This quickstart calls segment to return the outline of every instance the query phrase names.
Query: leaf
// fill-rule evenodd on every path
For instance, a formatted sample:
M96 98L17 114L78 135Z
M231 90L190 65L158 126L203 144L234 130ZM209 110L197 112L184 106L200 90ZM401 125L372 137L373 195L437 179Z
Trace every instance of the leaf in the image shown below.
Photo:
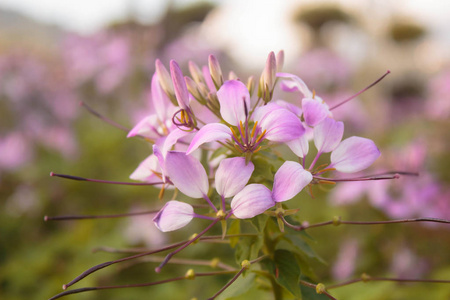
M238 219L234 219L236 220L233 220L228 228L227 233L227 234L231 235L236 234L240 234L240 220ZM230 240L230 245L233 249L239 241L240 238L238 237L231 237Z
M236 246L235 254L236 262L240 265L243 260L252 260L258 257L259 252L261 249L263 245L263 240L262 236L253 236L251 237L241 237L238 244Z
M226 155L226 153L227 153L229 149L226 147L221 147L217 149L210 155L209 160L212 160L220 156L221 155Z
M320 262L326 265L327 264L325 260L319 256L303 238L298 234L286 234L284 237L286 241L290 242L293 246L294 246L302 253L311 258L317 259Z
M251 224L253 225L258 232L258 233L262 233L264 230L266 225L269 218L268 216L264 214L262 214L255 216L256 217L250 219Z
M262 182L267 181L268 178L273 178L273 173L272 173L274 169L273 165L265 159L259 157L257 158L252 159L252 161L255 167L252 176L254 178L255 182Z
M281 249L275 251L274 257L273 261L267 259L262 262L273 276L276 281L279 285L283 287L287 290L298 299L301 299L302 297L301 291L299 283L300 273L300 269L295 258L294 254L287 250Z
M237 278L235 282L228 287L225 291L216 298L217 300L221 300L230 299L241 295L245 293L251 289L255 284L256 282L254 273L249 272L245 277L241 275Z

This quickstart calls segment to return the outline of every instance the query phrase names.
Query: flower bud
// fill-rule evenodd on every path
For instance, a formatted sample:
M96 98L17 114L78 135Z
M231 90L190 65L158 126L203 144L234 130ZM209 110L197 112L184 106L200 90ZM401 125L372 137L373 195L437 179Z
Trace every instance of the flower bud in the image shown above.
M247 88L249 91L250 96L252 96L254 91L255 85L255 83L254 76L250 76L247 81L247 85L246 83Z
M170 60L170 68L172 80L173 82L175 95L178 103L179 107L183 109L187 109L189 105L189 95L185 81L181 70L178 64L174 60Z
M159 81L161 87L166 94L174 105L178 105L175 95L174 91L171 77L169 73L162 63L158 58L155 62L155 67L156 71Z
M276 58L276 70L277 72L281 72L284 64L284 52L285 51L281 50L277 53Z
M197 84L201 82L204 82L204 80L202 72L200 69L194 62L190 61L189 61L188 65L189 71L193 79Z
M224 82L220 65L216 57L212 55L210 55L208 61L209 65L209 69L211 76L212 79L216 88L218 89L222 86L223 82Z

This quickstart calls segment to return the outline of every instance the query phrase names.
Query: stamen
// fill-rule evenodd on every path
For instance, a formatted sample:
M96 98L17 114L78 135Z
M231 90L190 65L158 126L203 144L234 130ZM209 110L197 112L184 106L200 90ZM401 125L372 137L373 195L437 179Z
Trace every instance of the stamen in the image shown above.
M239 122L239 127L243 142L245 139L245 133L242 121Z
M336 183L337 182L326 180L319 180L318 183L320 184L324 184L335 185Z
M311 93L313 93L312 98L315 99L316 93L314 89L313 88L313 92Z
M345 100L340 103L337 104L329 109L330 111L336 108L353 99L361 94L375 85L379 82L385 77L389 74L390 74L390 70L387 70L387 72L377 80L371 84L354 95Z
M229 127L232 133L232 134L236 140L240 140L239 139L236 133L232 127L231 126Z
M254 137L258 122L257 120L254 124L254 125L251 132L251 139L255 138Z
M254 149L253 153L256 153L262 149L262 146L259 146L255 151Z
M266 128L262 133L257 139L255 142L255 144L258 144L264 136L266 132Z

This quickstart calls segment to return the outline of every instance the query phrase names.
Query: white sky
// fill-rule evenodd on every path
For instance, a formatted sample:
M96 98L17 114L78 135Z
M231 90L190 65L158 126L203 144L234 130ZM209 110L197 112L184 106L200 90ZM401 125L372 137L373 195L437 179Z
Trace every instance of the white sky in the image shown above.
M366 0L284 0L280 1L270 0L209 0L222 4L221 11L216 13L218 19L208 25L216 45L225 46L230 52L237 51L250 64L263 62L269 51L285 50L287 55L295 55L301 47L294 31L288 24L287 13L300 4L311 2L327 2L338 3L348 8L360 10L362 14L396 14L409 15L430 27L435 35L450 47L450 0L404 0L388 1ZM5 8L20 12L39 20L81 33L91 33L98 30L110 22L125 18L131 13L142 20L155 21L166 8L169 2L173 2L178 5L186 5L197 0L52 0L0 0L0 8Z

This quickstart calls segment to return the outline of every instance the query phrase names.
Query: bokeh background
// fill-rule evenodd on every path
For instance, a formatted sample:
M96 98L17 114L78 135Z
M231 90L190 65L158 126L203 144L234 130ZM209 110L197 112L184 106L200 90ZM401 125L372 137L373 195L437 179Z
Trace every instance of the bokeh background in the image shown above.
M126 134L94 117L78 104L83 101L103 114L129 128L149 112L148 92L155 59L160 58L167 66L170 59L176 59L184 69L190 59L203 66L209 54L217 55L225 74L232 70L243 78L252 74L259 77L269 51L286 50L285 71L297 74L329 104L336 103L371 83L389 69L392 73L378 85L334 112L337 119L345 120L346 136L359 135L373 139L383 154L368 172L374 173L395 170L419 172L420 177L406 177L392 182L354 183L316 191L314 200L305 193L293 206L300 207L299 218L313 223L329 220L337 214L348 220L382 220L396 218L434 217L450 219L450 24L450 3L446 1L306 1L178 1L110 0L106 1L0 0L0 299L46 299L61 291L61 285L95 264L121 257L116 254L92 253L92 249L102 246L118 248L141 247L155 248L169 242L181 240L205 225L200 221L171 235L158 233L149 216L131 218L58 222L43 222L44 215L111 214L158 209L162 204L157 199L158 191L150 187L131 187L78 182L48 177L51 171L93 178L125 181L142 160L150 154L150 148L140 140L126 139ZM359 227L320 228L310 232L316 241L311 245L327 263L312 262L320 282L333 283L359 276L363 271L375 276L441 279L450 279L450 231L448 226L411 224ZM206 298L219 289L229 277L214 277L145 288L97 292L68 296L72 299L166 299ZM375 283L349 285L332 292L339 299L450 299L450 285ZM169 266L163 275L155 275L153 262L133 265L112 266L85 279L80 286L138 283L183 275L189 266ZM225 246L212 248L203 244L186 251L186 257L209 257L213 248L214 255L226 257L231 250ZM242 299L270 298L267 291L252 289ZM234 265L232 257L224 260Z

